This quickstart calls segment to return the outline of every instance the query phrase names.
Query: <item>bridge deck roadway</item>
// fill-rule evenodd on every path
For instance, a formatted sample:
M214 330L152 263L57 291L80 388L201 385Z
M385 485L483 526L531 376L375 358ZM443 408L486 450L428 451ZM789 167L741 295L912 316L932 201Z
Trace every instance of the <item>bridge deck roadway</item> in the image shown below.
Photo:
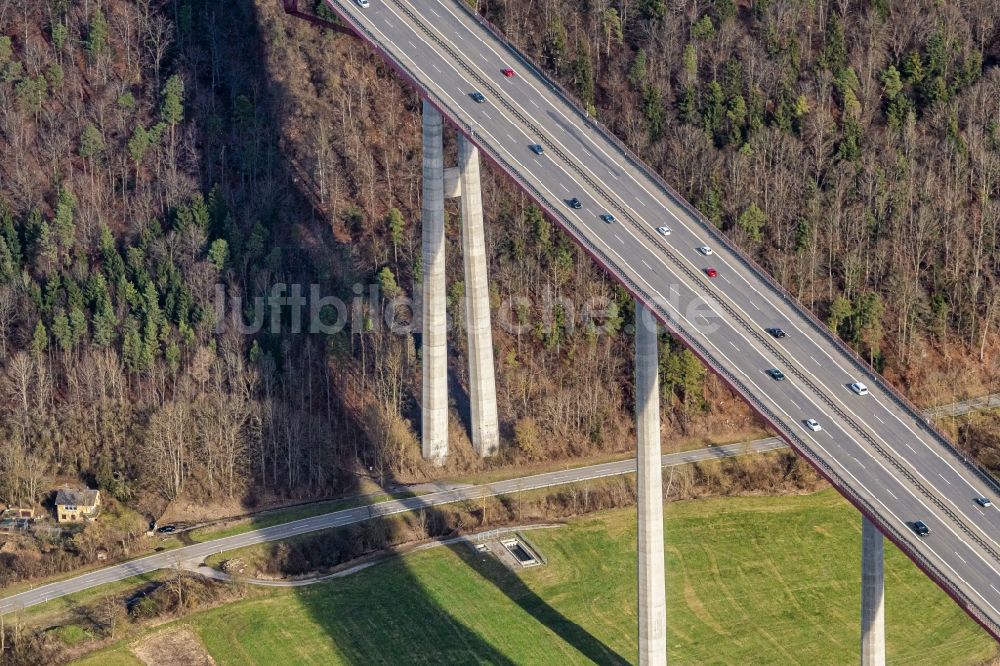
M994 637L1000 637L1000 500L996 483L967 462L900 396L796 302L616 140L586 115L557 87L458 0L373 0L366 10L347 0L327 0L329 6L543 208L571 237L720 376ZM909 524L922 519L933 531L924 539L916 537ZM864 381L872 392L858 397L847 388L854 381ZM763 372L774 366L788 377L777 383ZM993 499L993 508L981 508L973 500L981 494ZM788 337L774 340L764 329L783 328ZM823 427L814 433L803 423L814 417ZM565 201L577 196L583 207L572 210ZM500 71L510 65L518 75L507 79ZM477 104L469 94L479 90L487 99ZM607 211L617 218L609 225L598 216ZM545 147L541 156L528 149L535 142ZM714 255L702 256L696 249L706 244ZM661 225L673 229L667 237L655 231ZM709 266L719 271L715 279L704 274Z

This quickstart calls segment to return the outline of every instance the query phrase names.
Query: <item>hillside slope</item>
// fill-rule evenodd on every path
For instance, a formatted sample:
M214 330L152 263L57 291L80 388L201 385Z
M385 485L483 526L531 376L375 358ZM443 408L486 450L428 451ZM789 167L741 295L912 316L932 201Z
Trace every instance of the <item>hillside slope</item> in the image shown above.
M496 173L484 178L503 452L494 462L474 459L464 432L464 340L457 210L449 206L448 238L453 390L453 458L444 470L429 469L418 457L419 354L414 336L392 334L382 323L388 298L413 294L419 283L419 106L416 97L359 42L289 18L271 0L53 1L0 7L0 388L0 502L37 505L59 482L88 483L146 518L159 516L168 503L190 512L239 512L264 502L352 492L363 475L383 482L629 450L631 435L631 302ZM998 13L996 2L834 3L740 2L539 3L480 2L481 9L721 226L920 403L938 403L986 388L995 376L1000 163ZM670 445L734 436L759 428L745 407L719 386L685 350L663 339L664 427ZM124 510L121 519L60 542L62 555L40 560L2 555L11 579L64 569L93 557L99 542L119 557L142 529L142 519ZM345 303L322 311L323 328L285 300L295 284ZM988 460L998 459L991 438L969 438ZM600 316L587 322L578 316L583 302L603 304Z

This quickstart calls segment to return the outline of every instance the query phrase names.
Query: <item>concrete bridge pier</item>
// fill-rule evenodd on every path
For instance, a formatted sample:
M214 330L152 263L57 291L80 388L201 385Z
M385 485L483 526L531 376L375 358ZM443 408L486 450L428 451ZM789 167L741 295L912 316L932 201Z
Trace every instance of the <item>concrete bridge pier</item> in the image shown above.
M466 325L468 340L472 441L476 452L482 457L494 455L499 449L499 437L488 281L488 273L480 182L479 151L462 134L458 136L458 167L445 169L443 151L443 121L439 112L424 99L422 125L423 141L422 229L423 278L421 306L422 322L422 456L441 464L448 453L448 383L444 198L461 197L462 234L466 300Z
M882 534L866 517L862 515L862 573L861 630L861 666L884 666L885 662L884 597L884 540Z
M665 578L663 534L663 506L660 432L657 323L651 311L637 301L635 322L635 388L636 410L638 508L638 613L639 665L644 666L666 665L667 657L666 649Z
M496 454L499 448L499 439L488 279L488 272L480 181L479 150L459 132L458 137L458 152L462 223L462 231L469 372L469 388L471 408L472 444L481 458Z
M423 147L422 190L422 256L423 262L421 351L422 355L422 389L421 408L423 457L441 464L448 452L447 339L444 212L444 171L443 164L442 117L434 107L424 100L422 122Z

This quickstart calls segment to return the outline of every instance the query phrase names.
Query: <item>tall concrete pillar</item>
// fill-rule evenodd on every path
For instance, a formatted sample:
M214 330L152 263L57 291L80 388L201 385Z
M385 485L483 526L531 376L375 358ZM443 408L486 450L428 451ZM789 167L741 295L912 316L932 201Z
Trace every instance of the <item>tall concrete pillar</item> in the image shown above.
M499 447L499 440L495 380L495 373L489 301L488 274L480 183L479 152L463 135L458 134L458 151L462 221L462 233L465 285L472 437L472 442L477 453L482 457L494 455Z
M882 534L866 517L862 516L862 590L861 613L861 666L884 666L885 662L884 597L884 543Z
M665 569L664 564L662 478L660 436L657 327L655 318L645 306L636 302L635 366L638 503L638 602L639 664L643 666L666 665Z
M422 245L423 267L422 306L422 455L441 464L448 452L447 339L443 173L442 117L434 107L424 100L422 121L423 137Z

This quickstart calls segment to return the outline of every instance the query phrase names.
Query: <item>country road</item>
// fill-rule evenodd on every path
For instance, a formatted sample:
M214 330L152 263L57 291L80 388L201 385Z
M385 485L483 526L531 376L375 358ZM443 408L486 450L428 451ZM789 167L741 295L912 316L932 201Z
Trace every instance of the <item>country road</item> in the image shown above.
M105 584L179 565L183 562L250 545L277 540L365 521L371 518L490 496L503 495L631 473L635 471L636 464L634 458L606 463L551 472L402 499L385 501L298 520L147 556L80 575L66 580L50 583L0 600L0 615L30 607L54 599ZM776 437L663 455L663 467L669 467L716 459L720 459L787 448L787 444ZM952 417L1000 404L1000 393L935 409Z

